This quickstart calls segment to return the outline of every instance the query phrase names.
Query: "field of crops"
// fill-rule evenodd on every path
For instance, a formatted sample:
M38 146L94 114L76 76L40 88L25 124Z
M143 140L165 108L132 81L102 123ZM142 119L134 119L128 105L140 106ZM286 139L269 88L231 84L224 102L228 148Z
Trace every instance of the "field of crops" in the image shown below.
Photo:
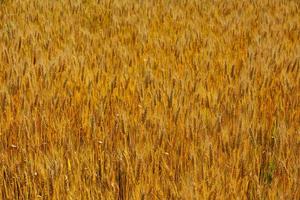
M0 199L146 199L254 199L300 199L300 1L296 0L78 0L0 0Z

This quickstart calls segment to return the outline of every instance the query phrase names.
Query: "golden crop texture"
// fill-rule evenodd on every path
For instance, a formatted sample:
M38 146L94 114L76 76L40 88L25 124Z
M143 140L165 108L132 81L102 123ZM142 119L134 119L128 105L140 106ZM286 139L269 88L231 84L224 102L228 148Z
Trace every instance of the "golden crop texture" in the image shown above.
M101 0L0 0L0 199L188 199L300 199L300 0Z

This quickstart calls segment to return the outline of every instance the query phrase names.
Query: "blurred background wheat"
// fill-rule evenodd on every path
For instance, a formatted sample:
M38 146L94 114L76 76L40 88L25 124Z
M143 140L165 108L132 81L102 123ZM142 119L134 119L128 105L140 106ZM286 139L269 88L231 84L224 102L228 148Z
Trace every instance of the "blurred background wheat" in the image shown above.
M2 0L0 4L0 197L4 199L300 199L300 2L296 0L180 0L150 0L146 1L136 0Z

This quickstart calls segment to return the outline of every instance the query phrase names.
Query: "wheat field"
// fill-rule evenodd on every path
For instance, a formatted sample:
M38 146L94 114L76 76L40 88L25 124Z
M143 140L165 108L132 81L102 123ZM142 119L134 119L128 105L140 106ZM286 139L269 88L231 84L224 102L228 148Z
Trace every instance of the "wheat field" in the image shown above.
M145 199L250 199L276 199L293 200L300 199L300 1L295 0L88 0L0 0L0 199Z

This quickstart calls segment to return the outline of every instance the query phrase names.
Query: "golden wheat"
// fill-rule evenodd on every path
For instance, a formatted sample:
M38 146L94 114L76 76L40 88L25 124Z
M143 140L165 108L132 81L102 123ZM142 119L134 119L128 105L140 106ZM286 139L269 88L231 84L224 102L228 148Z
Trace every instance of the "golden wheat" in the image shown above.
M1 0L0 5L0 195L2 199L300 199L300 5L298 0L212 0L164 0L71 0L67 1L37 0Z

